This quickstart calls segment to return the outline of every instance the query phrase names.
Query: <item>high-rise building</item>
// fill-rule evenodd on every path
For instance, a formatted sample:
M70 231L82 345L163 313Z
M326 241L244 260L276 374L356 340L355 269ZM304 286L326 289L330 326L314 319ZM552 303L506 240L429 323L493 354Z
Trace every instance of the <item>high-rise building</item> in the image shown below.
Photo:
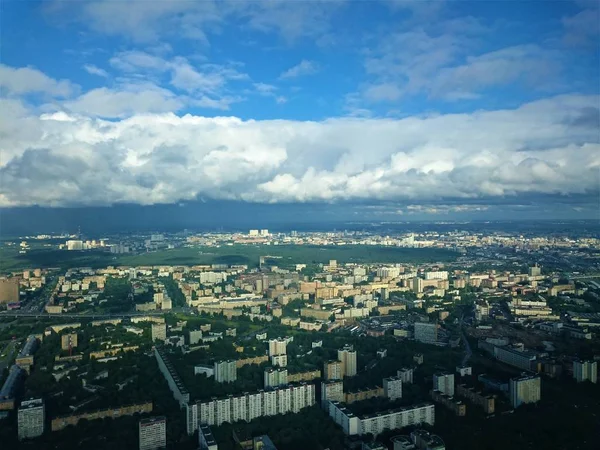
M533 376L525 376L510 379L509 386L510 400L513 408L516 408L522 404L527 403L537 403L541 398L541 380L539 376L535 375Z
M218 361L214 363L214 376L216 381L221 383L226 382L231 382L236 381L237 377L237 368L235 360L230 360L224 361Z
M77 347L77 334L75 333L69 333L61 336L61 349L64 350L69 350L73 348Z
M401 382L407 384L405 383L412 384L413 382L413 376L414 372L412 368L403 368L397 371L397 376L403 381Z
M19 301L19 284L18 279L14 278L0 278L0 303L13 303Z
M287 340L282 338L278 338L276 339L270 339L269 342L269 356L283 355L286 354L287 342Z
M414 277L412 280L412 288L413 292L417 294L423 292L424 286L423 279L422 279L418 277Z
M338 361L332 361L327 361L324 363L323 376L326 380L339 380L343 378L342 362Z
M218 450L218 446L216 440L215 440L211 430L207 425L201 425L199 428L199 440L200 450Z
M288 374L287 369L283 368L267 368L264 372L264 388L273 387L288 384Z
M287 355L283 354L284 355L277 355L271 356L271 363L273 366L286 367L287 365Z
M44 431L45 415L45 411L44 404L42 399L30 399L22 402L18 410L18 436L19 440L38 437L42 435Z
M342 364L342 372L343 376L352 376L356 375L357 371L357 356L356 352L351 345L345 345L342 349L338 350L338 359Z
M528 271L528 275L531 277L536 277L541 275L541 269L536 263L533 267L529 267Z
M328 401L333 401L344 402L343 381L339 379L336 380L329 380L321 382L321 405L325 409Z
M163 415L159 417L157 417L142 419L139 423L139 450L150 450L166 448L166 419Z
M589 381L592 383L597 383L597 361L580 361L578 360L573 362L573 373L574 377L577 382Z
M446 373L439 373L433 375L433 390L437 390L446 395L450 396L454 396L454 374Z
M416 322L414 325L414 340L424 343L433 344L437 342L437 324L435 323Z
M166 339L166 324L164 323L152 323L151 328L151 337L153 342L157 340L161 341L165 341Z
M390 377L388 378L384 378L383 381L384 395L388 398L393 401L402 398L402 380L398 377Z

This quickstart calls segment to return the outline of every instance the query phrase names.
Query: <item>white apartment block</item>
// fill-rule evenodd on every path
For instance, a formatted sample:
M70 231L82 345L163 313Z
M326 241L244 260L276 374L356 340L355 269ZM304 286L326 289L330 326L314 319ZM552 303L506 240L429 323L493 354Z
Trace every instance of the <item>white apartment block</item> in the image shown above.
M218 361L214 363L214 376L216 381L222 383L227 382L227 383L236 381L237 377L237 370L236 361L232 360L228 360L226 361Z
M281 368L267 368L264 372L264 388L274 387L288 384L288 374L287 369Z
M18 409L18 436L19 440L34 438L42 435L44 431L45 413L44 403L42 399L30 399L32 400L23 401Z
M425 279L428 280L439 280L437 279L446 280L448 279L448 272L446 271L431 271L429 272L425 272Z
M230 396L220 399L214 398L208 401L192 403L186 405L187 422L188 434L192 434L201 425L218 426L225 422L250 421L258 417L270 416L292 412L296 413L304 408L315 404L315 388L313 384L299 383L277 388L239 396Z
M284 355L277 355L271 356L271 363L273 366L286 367L287 365L287 355L283 354Z
M398 377L390 377L388 378L384 378L383 381L384 395L388 398L393 401L402 398L402 380Z
M597 361L573 361L573 376L577 382L589 381L592 383L597 383Z
M336 402L329 402L329 415L337 424L341 426L346 435L363 435L371 432L375 436L387 429L396 429L426 423L433 426L435 422L435 408L433 404L429 403L421 404L393 410L379 412L375 414L359 417L350 412L343 404Z
M161 416L162 417L157 417L144 419L139 422L139 450L151 450L165 448L166 446L166 418Z
M444 373L438 374L433 374L433 390L437 390L446 395L454 397L454 374Z
M541 380L539 376L522 376L524 377L510 379L509 387L510 401L514 409L525 403L537 403L541 398Z

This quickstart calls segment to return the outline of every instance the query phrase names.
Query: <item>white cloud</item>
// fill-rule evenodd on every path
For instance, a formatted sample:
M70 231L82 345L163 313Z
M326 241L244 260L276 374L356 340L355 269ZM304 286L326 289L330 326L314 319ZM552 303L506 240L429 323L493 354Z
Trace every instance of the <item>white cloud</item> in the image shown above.
M302 60L300 63L283 72L280 76L280 79L284 79L293 78L301 76L311 75L317 73L319 70L319 65L312 61L306 60Z
M142 113L156 113L181 110L185 105L185 101L169 91L150 84L136 85L122 86L118 89L112 89L103 87L91 90L77 98L64 103L64 107L69 111L84 115L111 118L120 118Z
M110 90L94 91L67 104L69 110L39 117L15 103L4 114L0 136L0 154L11 155L2 160L0 196L4 205L47 205L135 203L172 203L197 197L269 202L368 200L390 200L416 204L462 199L462 203L486 204L490 199L519 198L541 194L570 195L599 193L600 145L593 117L598 117L597 97L562 96L526 104L516 109L392 119L337 118L320 122L240 120L234 117L177 116L171 113L135 115L121 120L105 121L92 116L116 116L133 111L138 103L149 112L179 108L179 99L150 86L139 86L121 94Z
M104 70L94 65L87 64L82 67L90 74L95 75L106 78L110 75Z
M68 97L78 90L79 87L67 80L56 80L49 77L35 68L27 67L15 68L0 64L0 88L10 95L21 95L33 93L42 93L54 97Z

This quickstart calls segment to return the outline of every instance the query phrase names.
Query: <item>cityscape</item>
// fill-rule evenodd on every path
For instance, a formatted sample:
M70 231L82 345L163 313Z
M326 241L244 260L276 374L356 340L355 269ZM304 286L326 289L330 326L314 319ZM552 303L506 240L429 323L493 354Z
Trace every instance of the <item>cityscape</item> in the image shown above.
M0 450L599 450L600 446L600 0L81 0L0 1Z
M453 223L450 231L377 234L374 230L331 232L276 232L261 228L231 233L157 233L89 238L83 234L23 236L2 242L4 255L14 251L12 265L52 254L56 266L6 270L0 281L3 384L0 393L4 441L64 449L61 443L99 445L97 438L122 448L302 448L345 449L480 448L480 440L492 439L497 449L515 440L499 431L504 427L514 427L533 414L539 419L518 439L523 448L539 440L566 409L592 442L597 425L597 372L600 345L600 236L589 232L473 232ZM200 264L157 264L158 262L196 257ZM463 433L477 425L477 440L466 442ZM350 259L319 261L318 252ZM131 258L145 265L124 265L119 258ZM90 263L85 268L69 257L74 254ZM313 430L307 436L298 423Z

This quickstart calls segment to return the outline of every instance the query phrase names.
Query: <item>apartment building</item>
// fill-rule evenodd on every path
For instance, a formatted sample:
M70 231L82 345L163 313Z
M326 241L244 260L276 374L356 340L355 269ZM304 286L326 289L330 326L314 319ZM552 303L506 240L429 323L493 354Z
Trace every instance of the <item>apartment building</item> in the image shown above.
M214 376L216 381L220 383L226 383L233 382L237 380L237 366L235 360L223 360L221 361L216 361L214 364Z
M402 383L407 383L411 384L413 383L414 371L412 368L403 368L397 371L397 377L401 379Z
M486 395L475 389L464 384L456 385L456 395L459 396L464 397L477 405L481 407L486 414L493 414L495 411L495 397L491 395Z
M151 326L151 338L153 342L157 340L162 341L166 340L167 335L166 332L166 324L164 323L153 323Z
M573 376L577 382L589 381L594 384L597 383L597 361L585 361L577 360L573 362Z
M338 360L341 364L342 376L352 376L356 375L357 371L357 354L352 345L347 345L338 350Z
M321 405L324 409L327 405L327 401L333 401L342 402L344 401L343 382L340 380L329 380L321 382Z
M283 368L267 368L264 372L264 388L274 387L288 384L288 374L287 369Z
M250 421L258 417L298 412L304 408L315 404L315 388L313 384L299 383L261 391L252 394L246 393L240 396L229 396L225 398L213 398L207 401L186 404L187 426L188 434L192 434L200 425L218 426L225 422L233 422L241 420Z
M218 446L216 440L215 440L211 430L207 425L203 425L199 427L199 442L200 450L218 450Z
M329 401L328 406L328 411L330 416L337 424L341 426L345 435L362 435L370 433L376 436L387 429L394 429L426 423L433 426L435 422L435 416L434 405L430 403L421 404L387 411L382 411L374 414L362 416L357 416L347 409L342 403Z
M541 380L539 376L536 375L532 376L525 376L510 379L509 386L509 394L511 403L514 409L522 404L529 403L537 403L541 398Z
M525 350L520 350L509 347L498 347L494 347L494 355L496 359L504 363L523 370L532 370L533 365L537 357L536 353Z
M437 390L446 395L450 396L454 396L454 374L446 373L439 373L433 375L433 390Z
M269 356L284 355L286 354L287 344L287 340L282 338L278 338L276 339L270 339L269 342Z
M32 399L30 400L23 401L18 409L18 436L19 440L34 438L42 435L44 431L45 417L45 407L42 399Z
M166 352L161 347L155 347L154 350L155 355L159 368L167 381L170 389L173 393L174 398L179 402L181 406L189 402L190 398L190 395L172 364L168 359Z
M139 424L139 450L151 450L165 448L166 446L166 419L163 415L159 417L147 418L140 421Z
M398 377L390 377L388 378L384 378L383 381L384 396L389 399L393 401L402 398L402 380Z

